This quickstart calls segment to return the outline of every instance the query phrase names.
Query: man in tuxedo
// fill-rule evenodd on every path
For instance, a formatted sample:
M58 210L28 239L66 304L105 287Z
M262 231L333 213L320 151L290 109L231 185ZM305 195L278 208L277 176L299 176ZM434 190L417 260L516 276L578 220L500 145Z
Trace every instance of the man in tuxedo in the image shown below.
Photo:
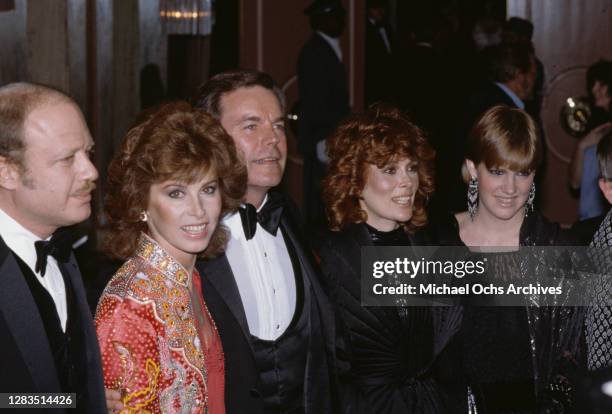
M325 140L341 119L348 115L349 111L346 72L339 38L344 30L345 22L345 10L339 0L316 0L303 12L308 16L313 33L300 52L297 65L299 98L299 114L298 125L299 147L303 157L303 211L306 224L322 224L324 214L320 191L320 182L324 175L326 158L325 151Z
M226 359L226 407L228 413L336 413L335 368L335 331L332 308L319 280L319 276L302 236L295 209L282 194L270 190L280 183L284 171L287 153L284 119L284 97L269 75L254 71L236 71L218 74L201 87L195 105L214 115L233 139L247 167L248 181L245 203L239 212L224 219L223 224L229 228L231 235L225 254L215 259L197 264L202 277L203 294L219 330Z
M388 101L392 100L394 77L392 73L393 64L392 57L393 37L391 28L387 21L387 0L367 0L366 5L366 12L365 57L365 102L367 106L378 101Z
M89 157L93 142L81 112L73 100L60 92L47 87L24 83L15 83L0 88L0 354L2 358L2 370L0 374L0 391L14 393L76 393L76 412L91 413L106 412L99 348L80 273L70 246L62 243L63 235L60 228L84 221L91 213L91 196L98 174ZM58 414L69 411L57 408Z

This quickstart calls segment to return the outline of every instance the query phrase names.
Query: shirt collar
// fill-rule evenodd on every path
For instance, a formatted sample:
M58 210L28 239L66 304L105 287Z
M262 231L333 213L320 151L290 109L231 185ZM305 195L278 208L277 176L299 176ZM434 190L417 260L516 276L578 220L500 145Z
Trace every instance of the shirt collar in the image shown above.
M24 261L33 268L36 261L36 251L34 245L35 241L43 240L34 234L1 209L0 210L0 235L8 247ZM50 240L49 236L46 240Z
M523 101L509 88L505 85L503 83L495 82L495 84L507 94L511 99L517 107L523 110L525 109L525 105Z
M339 60L342 61L342 52L340 46L340 42L338 38L335 38L331 37L324 33L320 31L316 31L316 33L320 35L332 48L336 54Z

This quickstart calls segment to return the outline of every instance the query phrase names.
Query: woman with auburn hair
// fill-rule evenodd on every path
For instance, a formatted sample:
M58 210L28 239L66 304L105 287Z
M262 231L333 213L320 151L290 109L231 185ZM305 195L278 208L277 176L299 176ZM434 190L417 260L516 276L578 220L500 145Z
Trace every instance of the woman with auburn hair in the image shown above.
M346 413L439 413L445 411L445 398L433 374L433 367L456 329L460 318L456 309L445 310L448 324L442 327L440 313L431 309L414 307L365 307L361 305L360 256L362 246L398 246L423 245L424 241L419 231L427 223L426 204L433 191L433 169L434 151L427 142L422 131L395 108L378 104L370 107L366 113L354 116L340 124L327 142L330 161L328 173L323 182L323 195L331 230L322 240L319 246L322 271L329 281L332 298L336 301L339 323L345 332L348 368L341 376Z
M467 246L472 253L487 260L487 283L497 280L519 283L527 277L535 278L541 270L530 266L526 259L529 249L519 251L519 246L549 246L571 242L557 224L550 223L534 209L535 188L534 177L541 158L541 149L536 125L530 116L522 110L505 106L495 106L486 111L474 125L468 138L465 159L462 172L464 180L468 183L467 210L450 217L449 222L437 221L438 242L443 245ZM464 305L462 326L459 334L458 357L462 364L462 381L467 384L465 392L468 412L498 413L567 412L571 401L571 386L568 373L579 344L582 312L558 302L556 306L504 307Z
M185 103L179 102L165 105L145 115L142 120L127 133L121 148L110 164L107 190L106 211L109 222L108 236L104 242L105 249L114 257L127 260L110 281L100 298L95 320L102 356L105 385L107 389L119 391L124 408L130 412L223 414L225 410L224 395L224 357L220 337L202 295L200 277L194 266L197 257L213 257L224 250L227 237L226 229L218 223L221 216L236 211L246 190L246 169L238 159L233 141L215 119Z

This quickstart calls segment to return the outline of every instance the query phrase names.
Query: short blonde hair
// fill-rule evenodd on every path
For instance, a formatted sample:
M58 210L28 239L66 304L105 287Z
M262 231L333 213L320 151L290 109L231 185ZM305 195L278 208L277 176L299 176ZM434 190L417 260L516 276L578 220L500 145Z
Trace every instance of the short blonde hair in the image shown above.
M486 167L504 167L514 171L535 171L541 161L541 145L536 125L532 118L523 110L502 105L498 105L487 110L475 123L468 137L465 157L473 162L476 166L483 162ZM465 182L469 182L470 176L465 163L462 168L462 175Z

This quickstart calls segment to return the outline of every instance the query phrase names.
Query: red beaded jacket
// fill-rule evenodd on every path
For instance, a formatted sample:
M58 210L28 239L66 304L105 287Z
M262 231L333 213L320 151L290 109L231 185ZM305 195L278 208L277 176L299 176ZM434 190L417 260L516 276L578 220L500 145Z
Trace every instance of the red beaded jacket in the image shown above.
M224 362L221 342L215 325L202 298L200 276L196 270L190 276L184 267L163 250L155 241L143 234L136 252L115 274L103 292L97 309L95 321L102 357L105 388L120 390L125 408L124 413L197 413L224 414Z

